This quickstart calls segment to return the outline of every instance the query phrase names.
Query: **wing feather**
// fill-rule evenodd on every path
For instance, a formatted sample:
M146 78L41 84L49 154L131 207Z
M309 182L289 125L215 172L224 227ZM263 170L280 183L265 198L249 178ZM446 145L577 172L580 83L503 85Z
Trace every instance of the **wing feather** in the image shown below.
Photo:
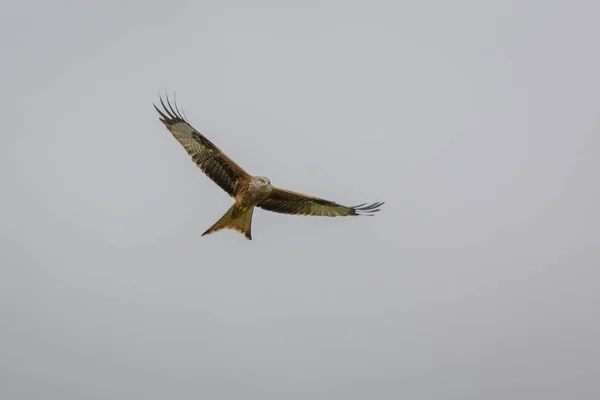
M181 144L191 157L192 161L213 181L231 196L234 196L238 182L245 179L249 179L250 175L224 153L215 145L198 131L190 125L182 115L176 104L172 106L168 98L166 105L161 96L160 101L162 106L162 110L155 105L154 106L160 116L160 119L178 142Z
M259 204L257 206L266 210L286 214L320 216L328 216L332 217L339 216L344 216L371 215L380 210L380 206L385 202L378 202L370 204L365 203L354 206L344 206L328 200L275 187L272 191L270 197Z

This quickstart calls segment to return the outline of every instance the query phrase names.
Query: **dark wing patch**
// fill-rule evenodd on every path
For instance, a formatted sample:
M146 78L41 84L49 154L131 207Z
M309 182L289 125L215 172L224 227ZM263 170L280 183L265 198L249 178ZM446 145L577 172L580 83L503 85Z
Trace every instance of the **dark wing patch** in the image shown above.
M154 106L161 117L160 119L175 138L185 149L191 157L193 162L211 179L231 196L235 196L236 185L241 180L250 179L250 175L234 162L209 140L189 124L177 107L177 104L173 108L167 96L167 104L166 106L161 96L160 101L162 107L161 111L155 104Z
M287 190L277 188L273 188L270 197L258 205L258 207L271 211L279 213L300 215L323 216L331 216L329 217L341 216L374 215L375 212L379 211L384 202L378 202L370 204L365 203L350 207L341 205L334 202L311 196Z

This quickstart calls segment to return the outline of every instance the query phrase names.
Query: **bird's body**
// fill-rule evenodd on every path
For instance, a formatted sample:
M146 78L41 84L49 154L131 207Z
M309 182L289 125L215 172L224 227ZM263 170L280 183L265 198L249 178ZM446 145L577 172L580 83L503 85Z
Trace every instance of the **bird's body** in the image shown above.
M198 167L234 199L234 203L230 208L216 223L202 234L206 235L224 229L234 229L245 235L246 238L251 240L251 225L254 208L258 207L271 211L288 214L334 216L370 215L378 211L383 202L374 203L369 205L362 204L351 207L343 206L331 201L274 187L269 178L250 175L228 157L210 141L196 130L184 119L177 107L173 108L167 98L167 107L161 98L162 111L155 106L161 117L160 119L177 140L186 150Z

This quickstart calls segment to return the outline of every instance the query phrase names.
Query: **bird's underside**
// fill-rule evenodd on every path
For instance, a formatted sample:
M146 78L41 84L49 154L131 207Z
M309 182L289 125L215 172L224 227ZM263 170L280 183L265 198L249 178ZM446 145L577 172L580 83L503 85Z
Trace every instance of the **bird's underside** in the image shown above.
M189 124L174 102L172 106L167 96L166 105L161 96L162 110L153 105L160 115L160 119L175 138L185 149L191 157L193 162L212 180L234 199L234 203L230 208L216 223L202 234L206 235L224 229L233 229L243 234L247 239L251 240L251 225L254 208L259 207L265 210L286 214L321 216L353 216L366 215L371 216L380 209L384 202L379 202L368 204L364 203L354 206L344 206L328 200L283 189L272 186L269 178L250 175L203 135Z

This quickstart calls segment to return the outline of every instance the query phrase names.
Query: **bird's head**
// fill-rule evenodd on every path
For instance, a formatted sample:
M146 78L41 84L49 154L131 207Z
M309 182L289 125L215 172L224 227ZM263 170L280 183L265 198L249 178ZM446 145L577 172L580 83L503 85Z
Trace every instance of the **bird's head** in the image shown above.
M256 176L252 179L252 184L256 189L257 190L261 192L270 193L272 189L272 187L270 179L266 177Z
M269 178L265 177L256 177L256 182L260 185L267 187L269 187L271 186L271 182Z

